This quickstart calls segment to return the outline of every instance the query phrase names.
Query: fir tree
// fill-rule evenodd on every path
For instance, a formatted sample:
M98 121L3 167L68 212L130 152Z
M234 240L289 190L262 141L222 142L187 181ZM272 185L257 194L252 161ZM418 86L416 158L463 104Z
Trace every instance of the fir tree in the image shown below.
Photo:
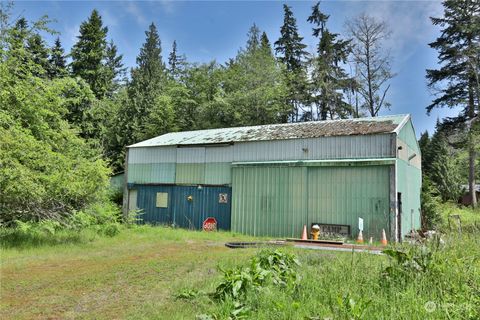
M49 51L45 43L45 42L39 34L32 34L27 40L26 49L32 60L32 61L37 68L36 72L34 72L34 75L42 77L45 77L49 69L49 63L48 59L49 55Z
M50 79L59 77L63 77L67 75L67 65L65 55L59 37L57 37L55 41L54 45L51 49L49 60L49 68L48 72Z
M473 208L477 203L475 191L475 168L476 154L475 143L478 138L478 134L480 123L479 119L480 87L479 75L480 65L480 2L473 0L447 0L443 2L444 8L444 17L438 18L431 18L433 24L442 27L441 34L430 46L438 51L439 69L427 69L427 78L429 82L429 87L438 91L436 97L427 108L428 114L433 108L442 107L462 107L462 111L451 123L455 123L457 127L466 127L469 136L467 146L469 154L469 187Z
M306 45L302 43L303 39L299 34L297 24L290 7L284 4L284 21L280 31L281 36L274 44L276 53L280 55L279 60L285 65L284 72L284 77L288 93L287 101L291 108L290 117L289 121L298 121L301 111L302 106L307 99L306 72L304 61L307 56L307 52L305 51ZM282 120L287 122L287 118Z
M312 76L312 100L317 106L317 119L322 120L337 117L344 118L348 116L352 113L352 109L350 105L343 100L343 93L351 87L352 79L349 78L342 66L346 61L350 50L348 41L337 39L339 34L331 33L326 26L329 16L320 11L319 2L312 9L312 13L307 22L314 24L313 31L313 35L319 39L316 56L312 60L313 69Z
M263 32L260 38L260 48L265 52L270 53L270 55L273 55L272 50L272 48L270 42L266 33L264 32Z
M137 67L131 70L131 81L128 86L128 91L129 99L126 107L123 111L125 115L126 135L128 143L149 138L166 132L173 121L169 121L173 116L173 109L171 105L171 101L162 97L166 88L166 72L161 53L161 43L156 26L152 23L146 33L146 39L137 58ZM148 120L153 116L158 126L154 129Z
M125 80L125 75L126 69L123 64L122 60L124 56L118 54L116 45L114 43L112 39L108 44L106 48L105 62L106 72L106 78L105 80L108 86L107 94L111 97L118 89Z
M453 156L451 153L445 133L437 128L437 130L434 136L432 137L430 149L432 153L431 156L431 160L429 176L431 180L435 185L443 201L447 201L449 200L456 201L461 192L460 188L461 182L458 170Z
M186 57L183 55L179 55L177 51L177 44L175 40L174 41L172 45L172 50L169 55L168 64L169 66L168 71L172 79L179 80L183 77L185 72L186 66Z
M260 45L260 29L256 26L255 22L251 28L250 28L247 36L248 38L246 48L246 50L252 52L259 49Z
M106 51L107 43L106 39L108 28L103 26L102 19L97 10L93 10L88 20L83 22L80 26L80 34L77 41L74 45L71 52L72 61L71 66L73 76L78 76L84 79L90 86L97 98L103 98L108 90L107 75L108 70L104 65L104 60L106 56Z

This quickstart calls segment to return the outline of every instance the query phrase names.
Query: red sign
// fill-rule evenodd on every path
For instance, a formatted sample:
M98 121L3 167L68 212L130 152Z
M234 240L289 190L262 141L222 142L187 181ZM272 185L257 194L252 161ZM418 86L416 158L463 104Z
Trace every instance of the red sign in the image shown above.
M212 217L208 217L203 223L203 230L206 231L216 231L217 229L217 223L216 219Z

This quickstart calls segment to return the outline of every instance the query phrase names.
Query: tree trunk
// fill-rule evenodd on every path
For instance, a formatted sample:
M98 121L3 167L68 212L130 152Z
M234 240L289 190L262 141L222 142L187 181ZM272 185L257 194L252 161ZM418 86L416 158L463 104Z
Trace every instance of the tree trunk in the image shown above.
M475 187L475 169L476 153L475 146L474 127L476 118L475 109L474 95L473 91L474 83L474 79L470 79L469 84L469 104L468 115L470 123L469 124L469 131L468 133L469 137L468 141L469 147L468 146L469 152L469 190L471 202L472 207L476 209L477 203Z
M469 152L469 190L471 198L471 204L473 208L476 208L477 204L476 194L475 187L475 168L476 152L473 143L473 141L470 141ZM472 132L469 136L473 136ZM472 140L472 137L469 139Z

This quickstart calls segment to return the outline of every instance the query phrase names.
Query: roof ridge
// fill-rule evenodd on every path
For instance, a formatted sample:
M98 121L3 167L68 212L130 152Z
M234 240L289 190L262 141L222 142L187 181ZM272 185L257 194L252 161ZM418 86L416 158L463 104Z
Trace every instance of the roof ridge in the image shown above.
M180 145L211 144L252 141L280 140L337 136L365 135L387 133L393 133L410 118L410 114L402 114L400 115L388 115L376 117L372 117L341 119L287 123L248 126L206 129L175 132L168 133L128 146L129 147Z

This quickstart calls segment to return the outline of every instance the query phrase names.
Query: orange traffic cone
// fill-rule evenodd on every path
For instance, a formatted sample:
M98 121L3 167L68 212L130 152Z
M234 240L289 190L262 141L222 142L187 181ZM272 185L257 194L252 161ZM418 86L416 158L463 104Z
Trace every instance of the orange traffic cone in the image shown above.
M382 229L382 235L381 244L385 246L388 244L387 237L386 239L386 234L384 229Z
M364 242L363 237L363 233L361 230L358 235L357 240L356 242L361 244L362 243Z
M307 235L307 231L306 226L305 224L303 230L301 240L308 240Z

